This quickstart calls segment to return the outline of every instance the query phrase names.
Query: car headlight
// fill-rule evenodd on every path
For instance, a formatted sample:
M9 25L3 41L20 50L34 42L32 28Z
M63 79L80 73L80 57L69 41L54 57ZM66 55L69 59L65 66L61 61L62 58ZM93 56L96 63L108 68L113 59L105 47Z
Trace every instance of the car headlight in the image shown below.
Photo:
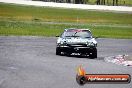
M62 46L64 42L61 41L60 43Z
M67 44L64 40L64 42L62 41L59 43L57 43L57 46L67 46Z
M60 46L61 45L61 41L57 41L56 44L58 46Z
M89 46L93 46L96 45L92 42L87 42L86 45Z
M63 42L57 42L57 44L56 42L57 46L63 45Z

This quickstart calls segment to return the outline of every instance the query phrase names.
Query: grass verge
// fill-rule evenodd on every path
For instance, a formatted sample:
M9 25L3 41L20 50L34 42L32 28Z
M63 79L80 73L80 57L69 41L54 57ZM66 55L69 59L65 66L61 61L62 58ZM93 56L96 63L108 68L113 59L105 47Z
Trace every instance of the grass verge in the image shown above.
M18 35L18 36L22 35L41 36L53 36L60 35L62 33L63 29L68 28L90 28L90 29L93 33L94 36L97 36L103 38L127 38L131 39L132 37L132 31L131 26L124 26L120 27L119 25L111 26L113 25L106 26L105 24L105 26L97 24L72 24L74 23L68 24L70 23L66 24L54 23L36 22L29 22L31 21L25 22L26 21L22 22L14 21L9 22L5 21L0 21L1 26L0 27L0 35Z
M132 14L128 13L115 13L111 12L95 11L82 10L72 9L66 9L42 7L26 6L16 5L0 3L0 35L17 35L22 36L20 35L43 36L53 36L58 35L66 28L90 28L93 33L95 36L111 38L128 38L132 39Z

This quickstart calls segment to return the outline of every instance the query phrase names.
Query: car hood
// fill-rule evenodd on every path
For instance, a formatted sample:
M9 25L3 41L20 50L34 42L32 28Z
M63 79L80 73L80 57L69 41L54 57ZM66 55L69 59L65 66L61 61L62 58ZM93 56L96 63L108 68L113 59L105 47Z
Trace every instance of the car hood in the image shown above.
M69 44L80 43L84 43L91 42L95 44L98 42L94 39L96 38L85 38L75 37L65 38L61 38L59 37L57 41L57 43L65 42L65 43Z

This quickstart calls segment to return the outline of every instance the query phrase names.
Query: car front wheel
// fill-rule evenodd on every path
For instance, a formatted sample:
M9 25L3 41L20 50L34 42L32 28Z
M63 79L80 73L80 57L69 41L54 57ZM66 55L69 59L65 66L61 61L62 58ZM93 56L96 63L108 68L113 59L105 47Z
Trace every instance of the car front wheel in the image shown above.
M61 55L61 50L58 48L56 48L56 55Z
M91 59L93 59L97 58L97 49L95 47L90 55L89 55Z

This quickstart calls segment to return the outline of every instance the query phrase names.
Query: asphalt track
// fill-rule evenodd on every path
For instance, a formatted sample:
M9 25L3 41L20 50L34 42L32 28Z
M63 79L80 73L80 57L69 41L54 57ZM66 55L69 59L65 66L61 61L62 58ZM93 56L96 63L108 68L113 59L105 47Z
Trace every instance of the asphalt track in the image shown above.
M131 43L132 45L132 40L130 39L106 39L101 38L97 39L98 43L98 58L96 59L90 59L86 57L70 56L72 57L62 56L56 56L55 54L56 38L54 37L25 37L23 36L19 37L11 36L13 37L5 36L1 36L0 39L0 88L132 88L132 82L129 84L87 84L83 86L78 85L75 80L77 67L81 64L83 66L87 73L92 74L92 73L97 74L97 73L102 74L106 74L110 73L117 74L128 74L132 75L132 67L113 64L114 63L108 63L103 60L105 56L108 56L122 54L128 54L128 55L132 54L132 48Z

